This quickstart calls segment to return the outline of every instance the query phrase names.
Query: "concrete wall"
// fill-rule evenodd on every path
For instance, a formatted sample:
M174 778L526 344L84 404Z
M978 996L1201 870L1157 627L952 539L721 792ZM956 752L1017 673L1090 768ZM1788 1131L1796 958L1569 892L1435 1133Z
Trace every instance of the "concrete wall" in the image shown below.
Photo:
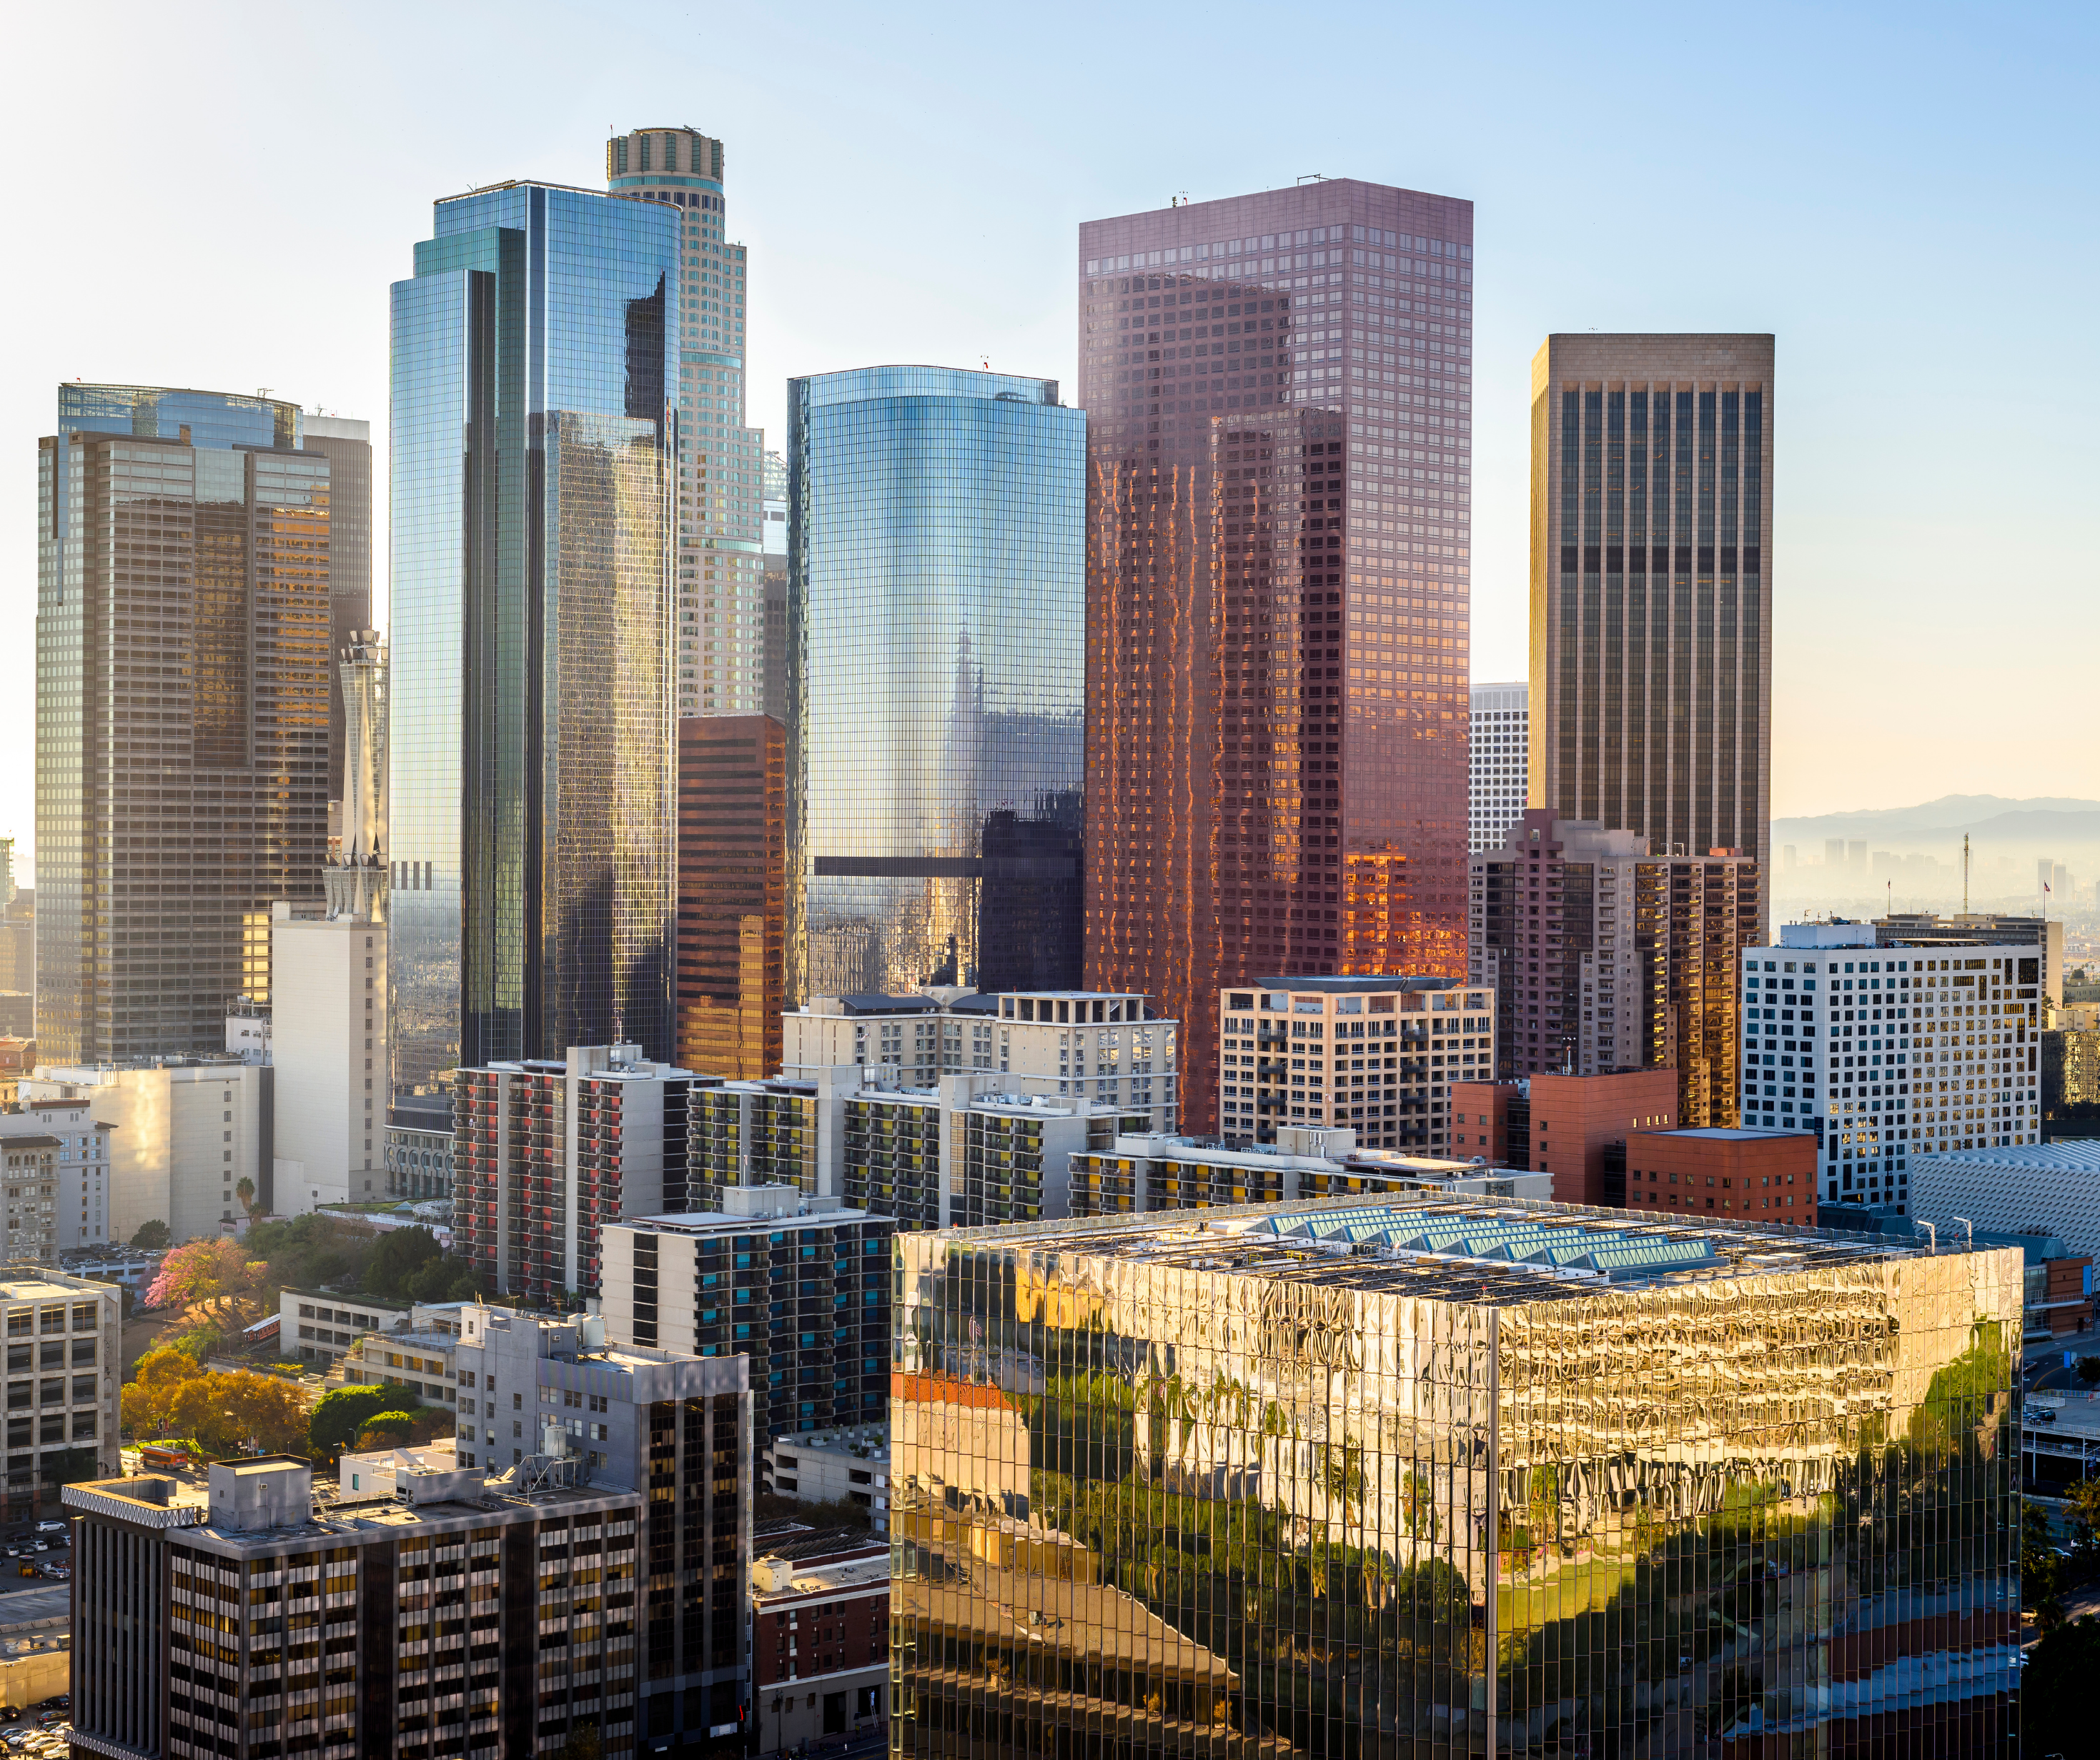
M324 920L291 918L287 912L272 925L273 1004L276 1081L273 1208L283 1214L302 1214L326 1203L362 1200L385 1195L382 1081L386 1064L383 1008L369 1006L386 994L386 927L358 916Z

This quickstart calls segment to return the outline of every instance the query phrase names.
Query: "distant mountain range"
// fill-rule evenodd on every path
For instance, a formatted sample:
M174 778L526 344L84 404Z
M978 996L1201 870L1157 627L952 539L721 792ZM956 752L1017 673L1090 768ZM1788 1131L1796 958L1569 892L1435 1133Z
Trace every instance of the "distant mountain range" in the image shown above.
M1885 850L1923 844L1941 849L1967 834L1974 843L2000 846L2063 846L2100 842L2100 800L2051 797L2014 799L1991 795L1950 795L1916 806L1773 820L1771 833L1775 847L1793 843L1806 855L1820 852L1825 839L1864 840Z

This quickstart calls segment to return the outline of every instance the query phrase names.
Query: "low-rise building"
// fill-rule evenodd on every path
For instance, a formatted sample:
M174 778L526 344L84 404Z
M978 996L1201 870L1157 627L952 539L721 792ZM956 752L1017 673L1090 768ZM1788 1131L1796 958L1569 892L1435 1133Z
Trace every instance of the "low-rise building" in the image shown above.
M1129 992L978 992L931 988L916 995L819 997L783 1016L783 1074L792 1077L849 1064L888 1067L894 1085L931 1090L942 1078L959 1074L1035 1077L1047 1085L1035 1090L1146 1115L1145 1130L1172 1130L1178 1118L1178 1022L1155 1016L1147 997Z
M751 1611L754 1753L762 1755L805 1752L824 1738L877 1733L888 1720L889 1553L888 1543L834 1533L779 1538L752 1566Z
M408 1123L390 1123L386 1126L385 1154L387 1193L390 1197L446 1200L452 1196L454 1134L450 1127L441 1129Z
M280 1356L326 1368L351 1353L366 1333L408 1327L417 1305L410 1302L287 1286L280 1291L278 1344Z
M1955 1150L1918 1156L1912 1161L1910 1216L1931 1223L1943 1234L1964 1226L2011 1234L2040 1234L2058 1238L2073 1256L2100 1258L2100 1139L2070 1139L2051 1142Z
M1285 1127L1275 1143L1230 1145L1211 1139L1157 1135L1121 1135L1110 1147L1074 1155L1070 1164L1068 1215L1079 1217L1233 1206L1366 1192L1435 1191L1488 1197L1550 1197L1551 1179L1475 1160L1462 1161L1357 1146L1355 1133L1348 1127Z
M850 1503L868 1511L873 1531L880 1535L888 1532L889 1436L885 1423L775 1437L761 1450L761 1469L764 1486L775 1495L810 1503Z
M601 1306L608 1336L701 1358L748 1357L758 1440L882 1423L889 1385L888 1336L893 1221L783 1186L731 1189L732 1212L690 1212L631 1219L607 1226Z
M1220 1135L1230 1143L1275 1142L1279 1131L1290 1126L1347 1125L1366 1147L1447 1152L1451 1146L1449 1092L1455 1081L1493 1080L1496 1036L1493 992L1437 978L1278 976L1220 992Z
M1745 1217L1759 1223L1811 1226L1817 1223L1817 1142L1808 1131L1738 1128L1693 1128L1684 1129L1635 1130L1626 1138L1624 1203L1626 1207Z
M412 1304L405 1319L390 1316L384 1329L360 1334L342 1363L343 1381L347 1385L383 1385L398 1387L421 1404L451 1407L457 1399L455 1353L465 1329L465 1314L477 1304L462 1301L441 1304Z
M1456 1154L1482 1154L1493 1164L1550 1174L1556 1202L1612 1207L1626 1202L1626 1146L1632 1132L1672 1129L1677 1124L1680 1088L1675 1071L1666 1068L1611 1071L1577 1075L1538 1073L1511 1084L1459 1084L1452 1090Z
M205 1485L166 1476L110 1478L67 1486L64 1501L74 1520L76 1636L72 1741L77 1749L120 1760L199 1760L206 1754L254 1760L288 1752L419 1760L469 1753L519 1757L558 1749L575 1731L610 1760L635 1753L648 1651L634 1613L646 1569L642 1494L627 1485L592 1481L571 1458L542 1458L505 1473L408 1469L387 1498L342 1497L294 1456L264 1456L213 1464ZM551 1687L536 1663L546 1649L558 1649L558 1686Z

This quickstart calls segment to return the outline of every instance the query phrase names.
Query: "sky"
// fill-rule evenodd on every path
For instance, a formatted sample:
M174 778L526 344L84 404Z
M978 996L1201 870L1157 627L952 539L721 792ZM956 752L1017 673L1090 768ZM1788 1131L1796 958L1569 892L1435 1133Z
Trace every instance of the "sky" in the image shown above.
M2095 111L2086 81L2100 38L2100 8L1770 5L1747 11L1611 6L1040 7L421 3L112 5L18 14L0 76L0 139L15 171L0 315L0 741L33 752L36 442L53 429L56 383L71 378L271 393L374 423L384 486L387 285L406 275L435 197L513 177L601 187L609 131L687 125L726 142L729 236L750 246L750 416L778 443L788 376L898 359L1075 378L1076 225L1083 220L1345 174L1471 199L1476 205L1473 677L1526 675L1529 363L1553 330L1774 332L1774 815L1900 806L1950 793L2100 796L2084 707L2096 580ZM33 837L31 764L0 768L0 832Z

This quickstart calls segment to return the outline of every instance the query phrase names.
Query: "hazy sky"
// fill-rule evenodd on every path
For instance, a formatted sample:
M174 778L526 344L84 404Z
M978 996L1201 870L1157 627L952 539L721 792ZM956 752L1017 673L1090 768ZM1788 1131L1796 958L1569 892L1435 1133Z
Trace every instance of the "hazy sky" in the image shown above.
M751 245L752 420L779 434L786 376L893 359L974 364L1075 380L1074 240L1079 220L1345 174L1471 198L1476 205L1474 677L1524 675L1529 363L1551 329L1775 331L1775 814L1903 804L1953 791L2100 796L2089 715L2095 485L2094 8L1389 7L773 7L130 3L15 14L0 77L0 124L12 174L0 385L0 733L20 760L0 770L0 829L32 836L35 445L52 428L55 382L73 377L273 393L386 427L387 284L406 275L435 196L513 176L601 187L607 130L687 125L726 140L730 235Z

